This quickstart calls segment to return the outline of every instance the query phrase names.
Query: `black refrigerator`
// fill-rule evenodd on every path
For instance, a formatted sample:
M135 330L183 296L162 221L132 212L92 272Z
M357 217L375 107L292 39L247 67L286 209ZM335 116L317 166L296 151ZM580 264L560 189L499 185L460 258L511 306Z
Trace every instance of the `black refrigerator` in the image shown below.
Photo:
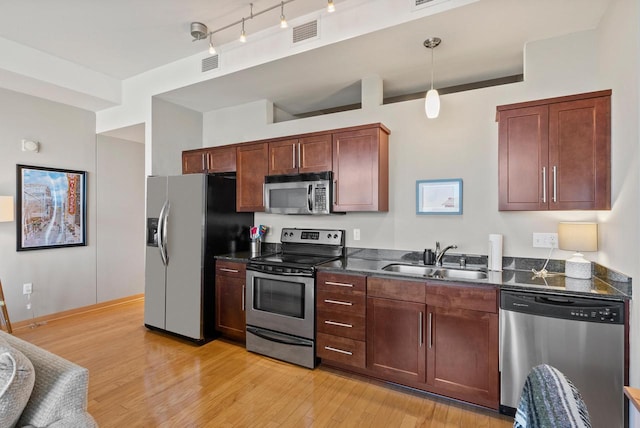
M235 174L207 175L201 173L177 176L152 176L147 178L145 284L144 324L147 328L167 332L200 343L216 337L215 326L215 263L214 256L249 249L249 230L254 220L254 213L236 213L236 183Z

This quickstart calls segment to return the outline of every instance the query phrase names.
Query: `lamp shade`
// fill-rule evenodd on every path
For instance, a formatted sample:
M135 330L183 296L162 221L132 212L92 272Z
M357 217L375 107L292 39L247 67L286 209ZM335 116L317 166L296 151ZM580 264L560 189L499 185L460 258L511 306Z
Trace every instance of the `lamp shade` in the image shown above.
M0 196L0 222L9 222L14 220L14 211L13 196Z
M560 222L558 228L558 247L563 250L568 250L576 252L592 252L597 251L598 247L597 246L598 234L597 223L575 222Z

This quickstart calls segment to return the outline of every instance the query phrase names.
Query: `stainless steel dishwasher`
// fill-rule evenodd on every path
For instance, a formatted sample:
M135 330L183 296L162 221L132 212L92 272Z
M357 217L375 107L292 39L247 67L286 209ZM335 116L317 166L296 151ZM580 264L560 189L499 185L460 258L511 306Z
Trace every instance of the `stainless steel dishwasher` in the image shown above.
M517 407L522 389L529 371L538 364L549 364L564 373L579 390L585 402L594 428L614 428L626 426L627 414L623 389L625 378L625 322L624 303L619 301L516 291L502 291L500 301L500 357L501 387L500 412L506 414L513 415Z

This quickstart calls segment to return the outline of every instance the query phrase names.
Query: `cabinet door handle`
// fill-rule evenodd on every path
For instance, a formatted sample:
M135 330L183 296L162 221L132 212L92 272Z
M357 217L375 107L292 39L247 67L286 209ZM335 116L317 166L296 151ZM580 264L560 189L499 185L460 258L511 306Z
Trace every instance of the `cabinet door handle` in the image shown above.
M421 311L420 310L419 315L418 325L419 329L418 333L419 339L419 347L421 348L423 345L423 312Z
M328 325L338 326L341 327L351 328L354 326L351 324L342 323L328 320L325 320L324 323Z
M205 167L206 153L203 153L201 157L201 159L202 171L208 170L207 169L206 165Z
M553 197L552 201L555 203L557 203L557 166L553 166Z
M337 202L337 181L333 181L333 204L335 205Z
M432 330L432 321L433 313L431 312L429 312L428 321L428 335L429 349L431 349L433 345Z
M245 284L243 284L242 289L242 298L241 302L242 306L242 311L245 311L245 292L246 288Z
M340 301L328 299L324 299L325 304L326 303L340 305L348 306L352 306L354 304L350 302L348 302Z
M295 168L297 167L296 162L296 144L292 145L292 167Z
M542 194L543 194L542 198L542 202L545 203L547 202L547 196L546 194L547 190L547 186L546 181L547 183L546 176L546 167L543 167L542 170Z
M298 152L297 167L300 168L302 167L301 162L301 145L299 142L297 146Z
M329 281L325 281L326 286L327 285L331 285L345 287L353 287L353 284L345 283L333 282Z
M343 354L348 355L353 355L353 353L351 352L335 348L329 346L325 346L324 349L327 350Z
M235 269L221 268L219 268L220 271L232 273L238 273L239 271Z

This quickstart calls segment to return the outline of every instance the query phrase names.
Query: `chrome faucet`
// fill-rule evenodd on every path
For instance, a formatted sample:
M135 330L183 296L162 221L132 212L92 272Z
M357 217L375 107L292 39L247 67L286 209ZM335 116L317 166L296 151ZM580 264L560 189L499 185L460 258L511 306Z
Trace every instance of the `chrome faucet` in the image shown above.
M437 241L435 250L436 254L436 261L435 265L439 267L443 266L442 265L442 259L446 252L451 249L457 249L457 245L450 245L446 247L441 251L440 248L440 243L441 242Z

